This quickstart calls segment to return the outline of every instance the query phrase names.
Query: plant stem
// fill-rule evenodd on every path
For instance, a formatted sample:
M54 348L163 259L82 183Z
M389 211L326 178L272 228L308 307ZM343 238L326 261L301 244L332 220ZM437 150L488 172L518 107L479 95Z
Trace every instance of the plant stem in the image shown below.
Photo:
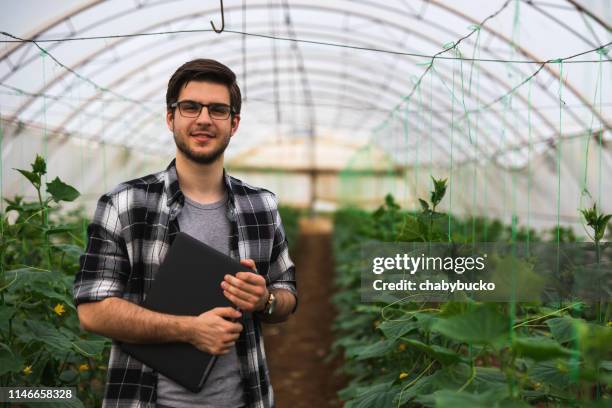
M42 223L44 231L44 250L46 254L47 262L48 269L51 269L51 249L49 243L49 238L47 233L48 227L48 210L47 203L43 204L42 196L41 195L40 186L37 186L37 193L40 206L42 210L41 215Z
M602 301L601 296L598 296L597 305L597 317L601 323L606 324L606 319L607 309L605 313L603 311L604 305ZM596 261L598 273L599 274L600 263L601 259L601 252L600 239L596 239L595 241L596 257ZM600 384L596 382L595 386L596 392L596 399L599 400L601 391ZM599 378L600 368L598 365L597 370L597 374Z
M457 390L458 393L463 391L467 386L469 386L476 376L476 368L474 364L474 360L472 360L471 363L471 374L467 381Z
M421 377L425 374L434 363L435 360L434 360L430 362L430 363L419 375L404 387L402 388L398 401L398 407L400 406L402 397L404 391L412 386L419 381Z
M40 206L41 210L41 221L42 225L46 225L46 222L45 211L42 211L43 209L43 203L41 194L40 189L40 187L37 187L37 193L38 199Z
M433 206L432 210L429 215L429 222L430 220L429 227L429 232L428 230L429 235L429 239L430 241L432 240L433 224L433 217L435 213L435 206Z
M562 311L573 307L582 303L583 302L577 302L567 306L559 309L547 314L531 319L522 322L513 326L513 329L526 325L528 323L542 319L550 316L555 315Z
M70 356L70 352L67 352L65 357L60 366L58 372L60 375L64 371L67 361L68 360ZM53 379L56 381L54 385L58 386L58 378L55 378L57 379Z

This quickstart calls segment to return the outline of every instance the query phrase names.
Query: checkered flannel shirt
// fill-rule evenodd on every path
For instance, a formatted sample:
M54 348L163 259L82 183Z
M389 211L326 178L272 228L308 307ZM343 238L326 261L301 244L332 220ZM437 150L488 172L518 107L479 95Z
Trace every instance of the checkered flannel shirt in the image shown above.
M88 228L88 246L80 261L80 270L75 277L74 292L75 305L104 299L108 297L119 297L138 304L143 302L170 245L179 229L177 217L184 204L184 196L179 187L174 159L164 171L124 183L99 199L93 221ZM235 259L253 258L258 272L265 277L269 289L280 288L291 291L297 297L294 265L289 256L287 242L278 211L276 197L267 190L250 186L224 172L224 179L228 195L228 216L231 225L230 254ZM103 407L154 407L156 399L157 373L150 368L121 351L116 341L112 341ZM259 319L254 313L251 318L245 318L243 322L244 329L236 343L248 408L261 408L274 407L274 399L265 357L263 338Z

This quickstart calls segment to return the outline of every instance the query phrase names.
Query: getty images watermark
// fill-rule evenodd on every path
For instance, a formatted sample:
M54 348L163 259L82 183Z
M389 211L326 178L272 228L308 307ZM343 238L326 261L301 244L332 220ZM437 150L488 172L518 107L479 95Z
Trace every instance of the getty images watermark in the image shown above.
M423 253L414 257L406 253L397 253L392 257L375 257L372 261L372 273L378 275L382 274L386 271L392 271L396 272L403 271L413 275L420 271L439 272L444 272L462 275L467 271L481 271L485 270L486 253L481 256L459 256L455 257L449 256L427 256ZM398 282L386 282L382 279L375 279L372 284L373 289L379 291L441 291L453 293L457 291L468 291L495 290L495 283L479 280L478 282L448 281L443 279L439 281L427 279L423 281L402 279Z
M548 244L537 243L525 244L473 243L463 245L442 243L369 243L362 245L361 270L362 301L369 302L411 299L422 301L469 301L476 300L501 302L520 301L551 301L578 298L585 301L608 300L612 298L612 258L609 250L596 260L591 244Z

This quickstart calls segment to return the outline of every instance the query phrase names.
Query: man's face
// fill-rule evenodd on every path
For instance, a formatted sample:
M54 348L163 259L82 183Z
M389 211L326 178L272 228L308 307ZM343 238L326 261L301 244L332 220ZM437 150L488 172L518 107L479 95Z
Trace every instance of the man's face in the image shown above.
M240 118L237 114L224 120L210 118L207 108L203 107L198 117L192 118L184 117L177 106L173 112L168 112L166 117L168 127L173 133L179 154L194 162L202 164L210 164L218 160L223 160L223 153L228 145L231 137L237 130ZM188 100L198 102L202 104L219 103L230 105L230 98L229 91L225 85L216 83L197 81L190 81L182 88L177 101Z

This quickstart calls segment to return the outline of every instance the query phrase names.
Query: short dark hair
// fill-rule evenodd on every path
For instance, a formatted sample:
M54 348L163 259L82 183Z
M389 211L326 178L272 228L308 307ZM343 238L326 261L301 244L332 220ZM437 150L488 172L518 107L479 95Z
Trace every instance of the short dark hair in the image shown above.
M166 96L167 111L172 111L171 105L178 100L181 89L191 81L202 81L223 84L227 86L230 96L230 104L232 108L232 114L240 114L242 100L240 90L236 82L236 76L232 70L223 64L215 60L209 59L197 59L188 62L179 67L172 76L169 81Z

